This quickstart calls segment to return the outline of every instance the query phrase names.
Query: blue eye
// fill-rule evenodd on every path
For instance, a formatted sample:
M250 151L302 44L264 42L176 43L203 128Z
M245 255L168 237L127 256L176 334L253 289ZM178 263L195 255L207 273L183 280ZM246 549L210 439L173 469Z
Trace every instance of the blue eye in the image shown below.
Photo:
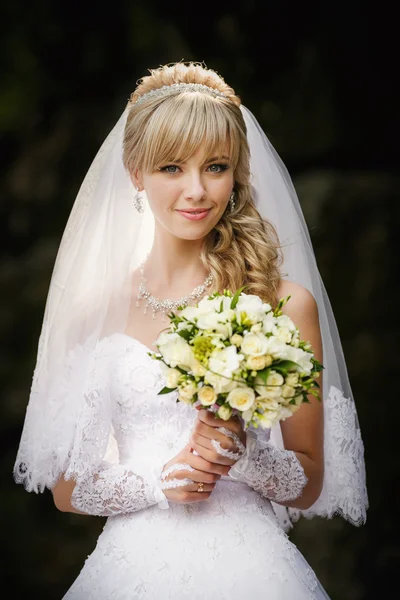
M161 167L159 170L163 172L166 172L170 174L175 174L177 171L178 167L175 165L168 165L164 167Z
M226 164L213 164L208 167L208 168L211 172L216 173L220 173L224 171L230 167Z

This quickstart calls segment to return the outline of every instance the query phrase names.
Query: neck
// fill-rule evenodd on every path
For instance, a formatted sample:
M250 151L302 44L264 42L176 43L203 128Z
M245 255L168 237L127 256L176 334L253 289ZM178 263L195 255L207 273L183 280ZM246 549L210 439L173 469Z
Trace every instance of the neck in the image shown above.
M190 293L194 287L203 283L209 273L204 267L199 257L203 240L183 240L170 235L166 232L156 232L154 243L144 268L144 273L146 280L146 287L155 295L165 296L165 294L175 296Z

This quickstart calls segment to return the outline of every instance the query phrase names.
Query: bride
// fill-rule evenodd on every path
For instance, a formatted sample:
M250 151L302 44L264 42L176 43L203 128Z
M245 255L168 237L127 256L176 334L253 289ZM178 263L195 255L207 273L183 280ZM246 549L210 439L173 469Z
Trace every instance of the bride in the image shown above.
M309 565L285 533L300 516L339 514L356 525L364 522L367 503L362 441L336 324L316 264L304 219L288 173L251 113L218 74L196 63L179 63L154 69L138 83L120 120L101 147L78 194L62 239L49 290L29 404L14 471L15 478L30 491L52 490L55 504L61 511L109 517L96 547L64 598L68 600L199 599L303 600L328 598ZM288 420L267 431L244 429L242 418L218 419L213 413L176 401L176 394L157 395L166 384L159 362L151 358L157 336L167 325L168 312L195 303L213 291L234 290L245 285L245 293L257 295L275 307L281 297L291 296L284 310L298 327L302 338L311 342L317 359L324 363L322 404L313 397Z

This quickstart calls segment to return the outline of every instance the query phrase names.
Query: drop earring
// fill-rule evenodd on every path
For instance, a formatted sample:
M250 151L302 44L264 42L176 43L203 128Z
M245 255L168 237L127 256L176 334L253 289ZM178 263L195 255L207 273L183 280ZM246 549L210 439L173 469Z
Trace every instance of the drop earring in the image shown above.
M235 192L233 189L230 195L229 201L230 207L230 211L233 212L235 208Z
M139 213L143 213L144 211L144 204L142 196L141 196L139 191L138 188L134 188L136 189L136 193L133 199L133 202L134 206Z

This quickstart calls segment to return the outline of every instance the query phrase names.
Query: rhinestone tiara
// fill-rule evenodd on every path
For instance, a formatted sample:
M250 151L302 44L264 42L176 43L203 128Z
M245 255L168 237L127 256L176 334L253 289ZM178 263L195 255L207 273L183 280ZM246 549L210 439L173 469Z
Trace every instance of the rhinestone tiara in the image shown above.
M223 93L215 89L210 87L203 84L193 83L175 83L177 84L166 85L154 90L152 90L140 96L133 105L139 105L144 101L150 98L154 98L166 96L171 95L175 92L183 91L192 92L199 92L206 93L215 97L221 97L226 98L227 96Z

